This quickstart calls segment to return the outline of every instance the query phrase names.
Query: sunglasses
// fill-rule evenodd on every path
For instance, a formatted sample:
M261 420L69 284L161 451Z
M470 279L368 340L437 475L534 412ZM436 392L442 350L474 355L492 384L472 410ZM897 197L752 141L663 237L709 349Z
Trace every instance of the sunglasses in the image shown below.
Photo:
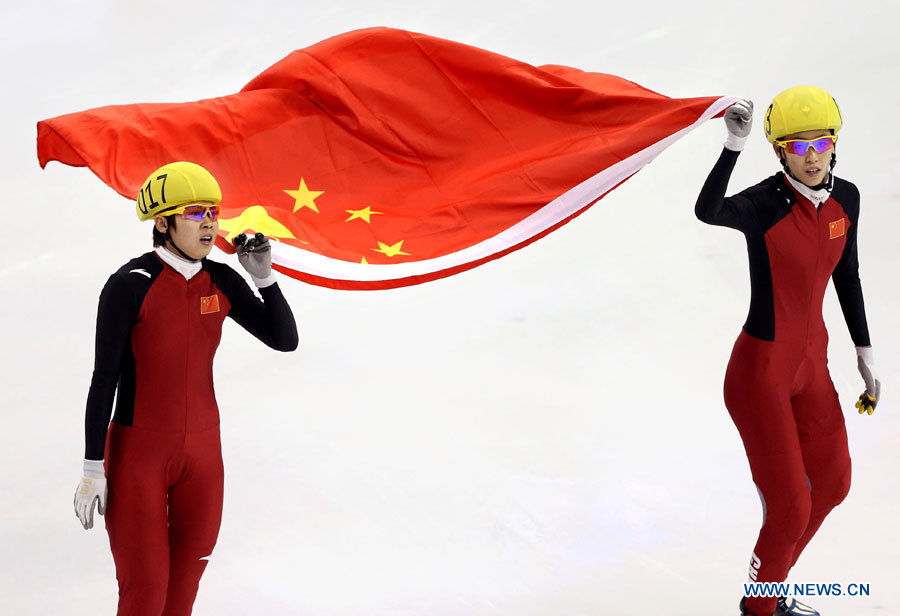
M216 221L220 212L219 206L191 205L186 205L166 212L166 215L181 214L182 218L193 221L202 222L208 213L211 221Z
M825 152L832 148L837 139L837 135L828 135L810 140L794 140L780 141L776 140L775 144L784 148L788 151L796 155L806 155L810 146L816 151L815 152L820 154Z

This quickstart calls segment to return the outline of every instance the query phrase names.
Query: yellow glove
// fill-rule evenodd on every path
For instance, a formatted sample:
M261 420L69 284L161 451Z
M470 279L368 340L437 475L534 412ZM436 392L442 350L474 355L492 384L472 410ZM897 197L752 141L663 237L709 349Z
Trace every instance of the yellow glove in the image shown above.
M855 405L861 415L865 413L872 415L876 407L880 394L880 382L874 375L874 359L871 346L867 347L856 347L858 359L858 368L867 388L860 396Z
M869 395L868 392L863 392L860 396L858 401L854 404L860 414L868 413L868 415L872 415L877 405L877 398Z

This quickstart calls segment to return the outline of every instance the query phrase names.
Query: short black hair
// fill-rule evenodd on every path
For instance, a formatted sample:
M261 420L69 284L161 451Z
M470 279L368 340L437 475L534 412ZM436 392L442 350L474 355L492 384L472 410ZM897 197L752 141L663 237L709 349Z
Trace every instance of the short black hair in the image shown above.
M156 247L165 246L166 242L166 234L159 231L154 223L152 231L153 235L153 246ZM175 229L175 215L164 216L170 229Z

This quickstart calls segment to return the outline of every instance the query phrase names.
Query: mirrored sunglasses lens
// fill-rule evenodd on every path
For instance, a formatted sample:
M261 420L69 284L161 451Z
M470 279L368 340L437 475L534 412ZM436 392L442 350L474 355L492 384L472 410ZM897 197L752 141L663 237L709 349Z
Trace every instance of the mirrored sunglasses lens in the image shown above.
M214 206L215 207L194 207L186 208L182 214L183 218L190 220L201 222L209 212L210 220L214 222L217 218L219 213L219 208Z
M202 221L203 217L205 216L206 208L198 207L191 207L185 209L182 214L182 218L195 221Z
M829 137L823 137L825 138L818 139L812 142L812 145L817 153L823 153L832 147L834 141Z
M803 141L792 141L788 142L790 149L793 154L802 156L806 154L810 145L809 142Z

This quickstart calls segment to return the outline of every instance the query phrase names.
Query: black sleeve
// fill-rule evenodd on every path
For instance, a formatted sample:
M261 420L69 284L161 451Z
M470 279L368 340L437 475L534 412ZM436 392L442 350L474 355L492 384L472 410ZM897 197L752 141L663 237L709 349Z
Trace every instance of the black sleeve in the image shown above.
M725 197L729 181L739 153L725 148L707 178L701 190L695 205L695 216L704 223L728 227L748 233L759 231L762 225L759 219L759 215L751 197L755 188L753 187L731 197Z
M130 336L138 315L139 308L134 293L123 276L118 273L109 278L100 295L97 317L94 368L86 405L85 422L85 459L100 460L104 457L105 441L112 410L112 405L124 355L131 352Z
M298 345L298 333L293 314L277 283L258 290L263 300L257 297L243 278L227 265L219 264L215 283L221 286L231 305L229 316L250 333L273 349L286 352L295 350Z
M859 211L859 194L854 185L848 183L847 196L839 199L851 222L847 235L847 240L841 258L835 268L832 278L838 297L852 340L856 346L870 346L870 341L860 280L857 246Z

